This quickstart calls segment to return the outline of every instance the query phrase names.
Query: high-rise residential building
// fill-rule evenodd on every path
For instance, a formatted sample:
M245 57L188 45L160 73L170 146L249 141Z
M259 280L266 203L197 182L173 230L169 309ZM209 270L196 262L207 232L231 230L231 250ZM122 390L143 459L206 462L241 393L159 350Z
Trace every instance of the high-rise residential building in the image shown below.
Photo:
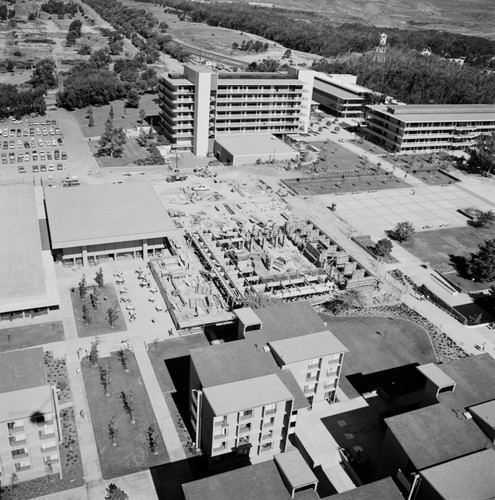
M309 123L314 72L310 70L302 70L291 68L285 73L218 73L208 68L184 66L184 74L169 74L161 77L159 87L161 112L160 121L162 131L177 151L191 151L198 156L204 156L213 150L213 142L215 138L231 134L283 134L307 131Z
M398 153L430 153L446 150L465 150L475 144L478 137L483 134L490 134L495 132L495 105L386 105L366 106L366 123L369 133L374 140L389 150Z

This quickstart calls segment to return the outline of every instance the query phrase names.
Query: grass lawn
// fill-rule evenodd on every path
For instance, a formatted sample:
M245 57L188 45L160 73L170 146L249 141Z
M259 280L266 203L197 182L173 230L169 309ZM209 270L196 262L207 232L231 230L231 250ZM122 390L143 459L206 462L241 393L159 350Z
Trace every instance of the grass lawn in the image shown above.
M141 471L161 464L168 463L169 459L155 416L134 355L129 352L129 372L125 373L115 353L112 353L111 357L99 359L99 364L104 367L108 366L111 371L111 385L109 389L110 396L106 397L100 381L98 366L94 366L85 358L81 363L85 387L88 398L93 427L95 434L103 479L109 479ZM135 414L134 412L135 423L131 424L131 419L124 411L120 397L121 391L132 392L134 396ZM152 423L157 432L157 455L152 454L148 447L147 429ZM116 440L117 446L113 446L108 434L108 423L113 416L116 420L118 432Z
M448 279L455 282L464 289L468 291L472 291L488 289L494 283L476 283L458 274L450 256L469 258L471 252L477 251L478 245L489 239L495 238L495 225L486 230L481 230L466 225L465 227L445 229L441 229L430 231L418 232L412 241L403 244L404 248L420 259L425 262L430 262L431 266L441 273L445 273Z
M87 108L79 109L69 112L77 121L85 137L89 137L100 136L104 130L105 123L109 116L111 104L114 110L114 115L113 124L115 128L131 128L140 124L139 109L144 109L147 114L146 120L150 120L149 116L157 116L159 113L159 106L155 101L157 94L145 94L141 96L139 108L124 108L125 100L117 100L108 105L92 107L94 123L93 127L88 127ZM145 122L143 125L150 124Z
M0 393L2 393L36 387L46 384L43 349L40 347L18 351L12 351L4 353L0 356Z
M0 353L3 352L31 347L64 340L64 332L62 322L51 322L32 325L0 329Z
M80 337L89 337L113 332L126 331L125 321L121 311L114 287L107 283L104 287L99 289L99 302L97 311L91 305L89 295L92 291L92 287L88 287L88 292L83 301L80 297L78 287L70 291L78 335ZM112 328L106 318L108 308L116 306L118 318ZM87 305L90 312L91 323L87 324L82 320L82 307L83 303ZM106 302L104 299L105 295L107 298Z
M383 175L375 176L347 177L343 181L341 177L325 179L306 179L302 178L298 181L297 179L284 179L283 182L299 195L316 195L346 193L351 192L373 191L408 187L410 185L405 182L392 176L387 177Z
M426 331L412 322L381 317L335 317L322 314L323 320L327 322L329 330L350 350L345 356L341 381L343 390L347 393L348 384L346 376L358 373L367 374L399 367L413 363L423 364L436 361L435 355Z
M96 140L89 143L92 152L100 166L105 167L125 166L132 165L135 160L146 158L149 154L147 150L137 144L136 140L132 138L128 138L126 143L123 147L123 152L120 157L100 156L96 155L99 147Z

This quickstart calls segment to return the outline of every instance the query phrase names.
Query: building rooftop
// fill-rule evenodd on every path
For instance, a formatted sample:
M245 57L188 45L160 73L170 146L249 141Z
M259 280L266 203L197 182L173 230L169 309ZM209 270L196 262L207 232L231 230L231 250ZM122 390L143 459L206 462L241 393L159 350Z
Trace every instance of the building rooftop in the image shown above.
M37 213L34 187L29 184L0 185L0 188L0 298L0 312L10 312L13 303L21 303L26 300L43 298L47 293L42 255L42 249L39 222Z
M290 500L290 495L280 476L278 469L273 461L270 461L262 463L248 466L224 473L218 474L199 480L188 483L182 485L183 490L186 500L231 500L235 498L246 500L261 500L265 499L276 500Z
M38 347L34 348L11 351L0 354L0 393L6 393L41 386L46 384L46 380L44 368L43 347Z
M205 397L211 406L216 416L223 415L266 405L294 399L292 394L279 377L275 374L272 374L246 380L242 380L213 387L204 388L203 392Z
M428 122L449 122L464 121L495 120L495 106L491 105L373 105L367 107L374 110L382 112L386 115L407 123Z
M415 467L420 470L486 448L487 438L473 420L468 420L460 413L456 413L440 404L430 406L384 419L387 425Z
M452 386L456 386L456 382L443 371L439 366L432 363L428 363L417 367L418 372L419 371L428 379L439 388Z
M354 489L322 499L323 500L399 500L403 500L404 498L392 479L389 477L384 479L358 487Z
M364 97L348 90L336 86L336 82L323 81L319 79L315 78L313 88L321 90L337 97L341 99L348 100L364 100Z
M284 86L299 86L303 85L303 81L283 75L273 74L274 75L266 74L257 75L255 74L247 73L245 77L235 73L236 78L224 78L222 74L219 74L218 83L218 87L237 86L275 86L279 85Z
M86 185L70 188L45 188L45 196L51 240L53 249L73 247L84 245L107 244L119 241L132 241L138 239L163 237L170 231L175 230L175 226L149 183L144 182L135 183Z
M492 448L459 458L440 465L421 471L421 474L432 487L438 493L439 497L451 500L486 500L491 498L495 498L495 452Z
M247 340L263 345L269 342L325 331L327 328L309 302L305 301L280 304L254 310L256 314L262 321L262 331L247 332L246 337Z
M307 335L280 340L269 343L270 347L286 365L287 364L296 362L349 351L329 330L324 331Z
M257 314L250 307L244 307L234 310L234 313L241 322L245 325L253 325L260 324L261 321Z
M270 134L254 134L230 135L216 136L215 141L234 156L251 156L257 154L268 154L297 153L294 149L281 140Z
M0 394L0 422L7 422L19 419L27 418L35 414L45 414L53 412L53 405L52 392L49 385L36 387Z
M342 74L327 74L319 72L315 72L315 83L317 79L318 80L330 83L330 84L335 85L341 86L343 88L355 93L372 93L372 90L352 82L350 80L356 81L357 79L356 75Z
M256 347L246 339L222 344L207 346L190 350L190 356L203 387L211 387L233 382L250 379L277 372L279 368L271 353Z
M442 364L442 371L457 383L453 393L448 392L439 394L439 401L448 407L457 410L463 410L471 406L495 399L495 386L494 382L495 366L495 359L488 353L459 359L447 364Z
M487 424L491 428L495 430L495 399L488 402L473 406L469 408L470 413L476 415L479 419Z
M317 483L318 479L304 459L299 451L296 449L288 452L279 454L274 456L274 460L283 474L283 475L292 488L298 488Z

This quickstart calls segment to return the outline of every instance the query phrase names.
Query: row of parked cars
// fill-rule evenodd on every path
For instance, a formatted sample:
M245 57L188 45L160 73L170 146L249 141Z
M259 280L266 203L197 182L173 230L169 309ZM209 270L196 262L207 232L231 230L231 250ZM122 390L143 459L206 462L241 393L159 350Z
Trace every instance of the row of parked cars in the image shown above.
M17 163L27 162L32 161L38 161L38 157L41 160L67 160L67 153L64 151L56 150L52 153L51 151L46 152L42 151L33 150L31 154L29 152L23 153L22 152L17 155ZM10 152L7 160L7 153L1 152L2 164L8 164L6 163L15 164L16 162L16 157L14 152Z
M64 143L62 138L54 139L49 139L45 140L41 139L36 140L35 138L31 138L28 142L28 140L22 141L23 140L11 141L0 141L1 149L5 150L10 149L28 149L36 147L36 143L40 147L46 146L48 147L53 146L51 147L63 146Z
M32 165L32 172L34 173L51 171L60 170L64 170L65 168L64 164L60 163L57 163L56 168L54 164L50 164L47 166L46 164L36 165L38 164ZM18 168L19 173L27 173L27 172L26 168L22 165L21 164Z

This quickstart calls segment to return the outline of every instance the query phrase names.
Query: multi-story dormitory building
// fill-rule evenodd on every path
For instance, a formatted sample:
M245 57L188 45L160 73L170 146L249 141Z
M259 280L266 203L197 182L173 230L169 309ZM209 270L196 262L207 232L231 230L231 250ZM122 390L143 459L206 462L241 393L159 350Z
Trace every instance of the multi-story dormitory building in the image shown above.
M495 105L377 105L367 107L366 122L371 138L391 151L398 153L429 153L446 150L465 150L475 144L478 137L483 134L490 134L495 132Z
M161 114L161 127L165 135L178 151L191 151L198 156L204 156L213 150L213 140L218 137L231 134L275 134L279 135L301 131L306 132L309 124L314 72L310 70L301 70L291 69L286 73L217 73L206 68L185 66L183 75L169 74L162 77L159 85Z
M344 355L347 350L322 322L309 303L301 302L253 310L248 308L236 310L239 322L238 340L191 350L190 383L190 407L192 424L195 431L196 444L210 461L210 465L248 455L251 462L265 461L286 450L289 435L295 432L298 412L322 400L334 403Z

